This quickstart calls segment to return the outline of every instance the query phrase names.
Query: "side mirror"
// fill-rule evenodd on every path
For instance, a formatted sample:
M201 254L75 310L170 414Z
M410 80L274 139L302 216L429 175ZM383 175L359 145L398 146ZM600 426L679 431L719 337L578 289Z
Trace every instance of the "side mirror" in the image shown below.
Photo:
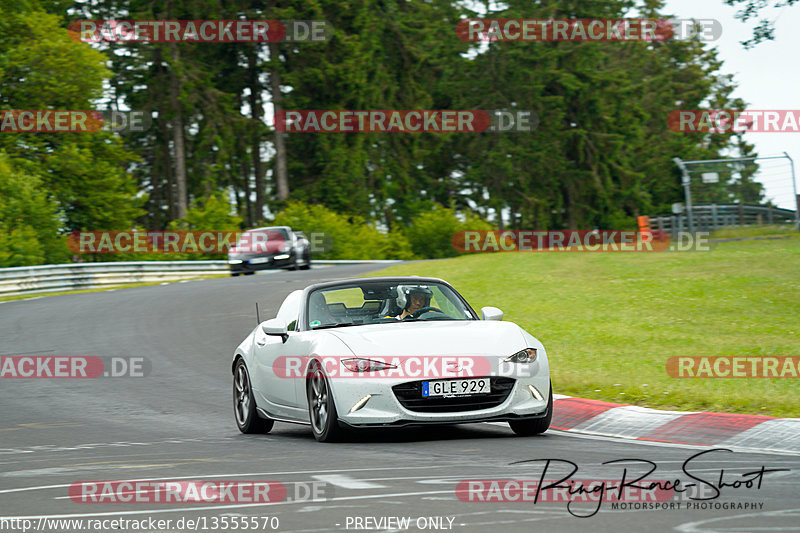
M481 316L482 320L493 321L502 321L504 314L499 308L493 307L483 307L481 310Z
M286 324L276 318L277 319L271 319L266 321L261 324L261 328L263 332L267 335L274 336L281 336L284 343L288 339L288 335L287 328Z

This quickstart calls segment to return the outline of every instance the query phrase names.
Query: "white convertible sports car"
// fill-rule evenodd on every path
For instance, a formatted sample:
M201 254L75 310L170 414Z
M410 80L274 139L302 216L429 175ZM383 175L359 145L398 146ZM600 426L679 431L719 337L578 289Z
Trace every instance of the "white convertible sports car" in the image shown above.
M317 441L335 441L349 428L507 421L514 432L520 435L540 434L549 428L553 402L547 356L543 344L514 323L502 321L503 312L493 307L483 307L480 318L463 297L444 280L418 277L384 277L335 281L316 284L288 294L275 318L259 324L236 349L232 363L234 412L237 426L243 433L268 432L276 420L310 425Z

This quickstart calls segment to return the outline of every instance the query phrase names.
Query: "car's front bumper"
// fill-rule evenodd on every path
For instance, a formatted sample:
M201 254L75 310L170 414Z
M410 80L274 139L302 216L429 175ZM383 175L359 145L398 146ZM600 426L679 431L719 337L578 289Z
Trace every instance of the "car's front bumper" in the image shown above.
M433 425L442 425L493 422L503 422L525 420L532 420L544 418L548 415L546 407L544 412L533 415L517 415L513 414L486 416L477 418L461 419L433 420L409 420L403 419L388 423L355 423L346 421L340 417L339 423L351 428L386 428L416 426Z
M231 273L248 273L263 270L287 268L294 265L295 258L293 254L287 253L281 253L277 254L268 254L256 256L239 258L229 258L228 262Z
M331 385L340 422L353 427L392 427L423 424L445 424L532 419L546 416L550 385L549 374L515 379L510 391L502 402L492 407L435 412L424 412L405 407L394 390L394 386L408 381L406 380L336 378L331 379ZM529 384L535 388L541 398L537 399L530 389ZM368 394L369 398L361 407L357 406Z

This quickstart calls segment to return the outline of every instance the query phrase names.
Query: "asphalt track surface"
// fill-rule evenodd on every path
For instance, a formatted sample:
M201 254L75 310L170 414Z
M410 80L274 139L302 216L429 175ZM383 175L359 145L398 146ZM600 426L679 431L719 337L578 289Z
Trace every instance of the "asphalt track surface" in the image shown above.
M800 520L800 458L790 455L715 452L693 460L690 469L697 476L716 484L722 469L725 482L748 479L761 467L790 470L765 474L760 486L723 487L718 498L704 502L712 508L687 508L687 500L675 509L621 510L606 503L591 517L573 517L564 502L463 502L455 494L460 479L539 479L546 459L571 460L579 469L572 479L619 480L624 465L601 463L622 459L647 459L658 465L649 479L689 479L680 469L700 448L585 436L555 431L537 437L519 438L502 423L367 431L356 434L343 443L317 444L308 427L278 423L268 435L240 435L233 420L230 364L234 348L255 325L254 301L260 302L262 319L273 317L282 299L291 291L317 281L359 276L376 266L338 266L302 272L283 272L0 303L0 354L143 356L153 365L147 377L80 379L0 379L0 517L29 517L40 531L77 531L79 526L60 527L39 517L89 519L204 519L207 532L224 517L278 517L279 526L273 530L274 521L250 531L404 531L366 518L409 517L409 531L726 531L797 531ZM290 501L269 504L143 503L76 503L69 498L69 485L79 481L132 479L280 481L288 487ZM305 501L293 492L313 482L324 482L324 500ZM573 514L589 514L596 504L572 507ZM566 472L564 463L553 462L547 475ZM0 530L21 532L10 523L0 521ZM175 526L144 531L186 531ZM629 463L630 473L641 472L640 464Z

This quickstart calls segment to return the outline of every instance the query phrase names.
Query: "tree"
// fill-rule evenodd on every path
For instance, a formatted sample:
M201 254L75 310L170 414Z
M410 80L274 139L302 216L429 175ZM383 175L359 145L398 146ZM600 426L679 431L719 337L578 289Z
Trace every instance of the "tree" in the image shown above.
M459 172L456 179L472 203L499 222L499 213L506 212L512 226L546 228L626 227L634 224L634 217L681 199L680 181L671 159L677 154L702 154L709 159L736 141L732 135L677 134L666 129L666 116L677 107L693 109L710 100L713 106L735 104L729 97L733 82L717 73L722 63L703 43L694 40L657 42L554 42L520 43L491 42L470 62L468 90L460 92L455 108L498 108L531 110L539 114L539 128L531 134L486 134L458 139L452 148ZM630 2L614 0L591 2L563 1L532 9L528 2L508 0L487 18L620 18L626 15ZM660 18L655 8L642 16Z
M725 0L725 3L730 6L741 6L740 11L736 14L736 18L746 22L759 16L767 7L778 8L782 8L792 6L800 0L773 0L771 7L769 0ZM749 49L762 42L768 40L773 40L775 37L775 21L762 16L754 28L752 38L741 42L744 47Z
M682 198L679 175L671 158L714 158L730 148L750 149L735 134L675 133L666 128L666 117L674 108L723 107L744 105L731 97L732 80L719 74L721 60L699 40L655 42L569 42L491 43L474 46L457 38L454 28L475 4L448 1L348 0L346 9L333 0L280 0L268 4L258 0L240 0L222 5L200 0L170 0L163 7L141 0L95 0L83 5L88 18L135 18L328 20L335 30L325 42L235 43L107 43L96 46L108 57L112 68L110 97L132 108L154 113L152 129L124 137L125 147L140 156L129 167L147 203L147 215L139 220L150 229L163 229L180 214L182 204L190 205L217 193L233 201L246 226L260 222L266 210L277 212L293 200L314 204L393 230L401 230L438 205L477 213L499 227L574 228L593 227L612 228L632 226L635 215L662 210ZM539 128L526 133L364 133L274 134L264 117L270 101L278 109L498 109L535 111ZM642 17L660 18L660 1L649 0L640 5L630 0L562 0L534 4L521 0L484 3L487 18L621 18L636 4Z
M59 236L59 212L56 204L43 190L38 176L24 173L14 167L5 153L0 152L0 267L9 267L35 264L63 262L69 256L64 239Z
M0 150L4 150L9 165L15 171L31 177L40 193L56 201L64 219L61 225L51 229L54 237L60 231L112 229L128 229L141 213L139 207L145 199L136 189L135 184L127 170L136 157L124 149L118 135L107 131L79 133L5 133L0 136ZM34 0L21 4L8 3L0 24L0 107L5 109L72 110L90 110L102 95L103 81L110 73L105 67L105 56L84 44L72 40L61 26L64 22L60 17L44 12ZM48 243L45 247L45 259L50 260Z

